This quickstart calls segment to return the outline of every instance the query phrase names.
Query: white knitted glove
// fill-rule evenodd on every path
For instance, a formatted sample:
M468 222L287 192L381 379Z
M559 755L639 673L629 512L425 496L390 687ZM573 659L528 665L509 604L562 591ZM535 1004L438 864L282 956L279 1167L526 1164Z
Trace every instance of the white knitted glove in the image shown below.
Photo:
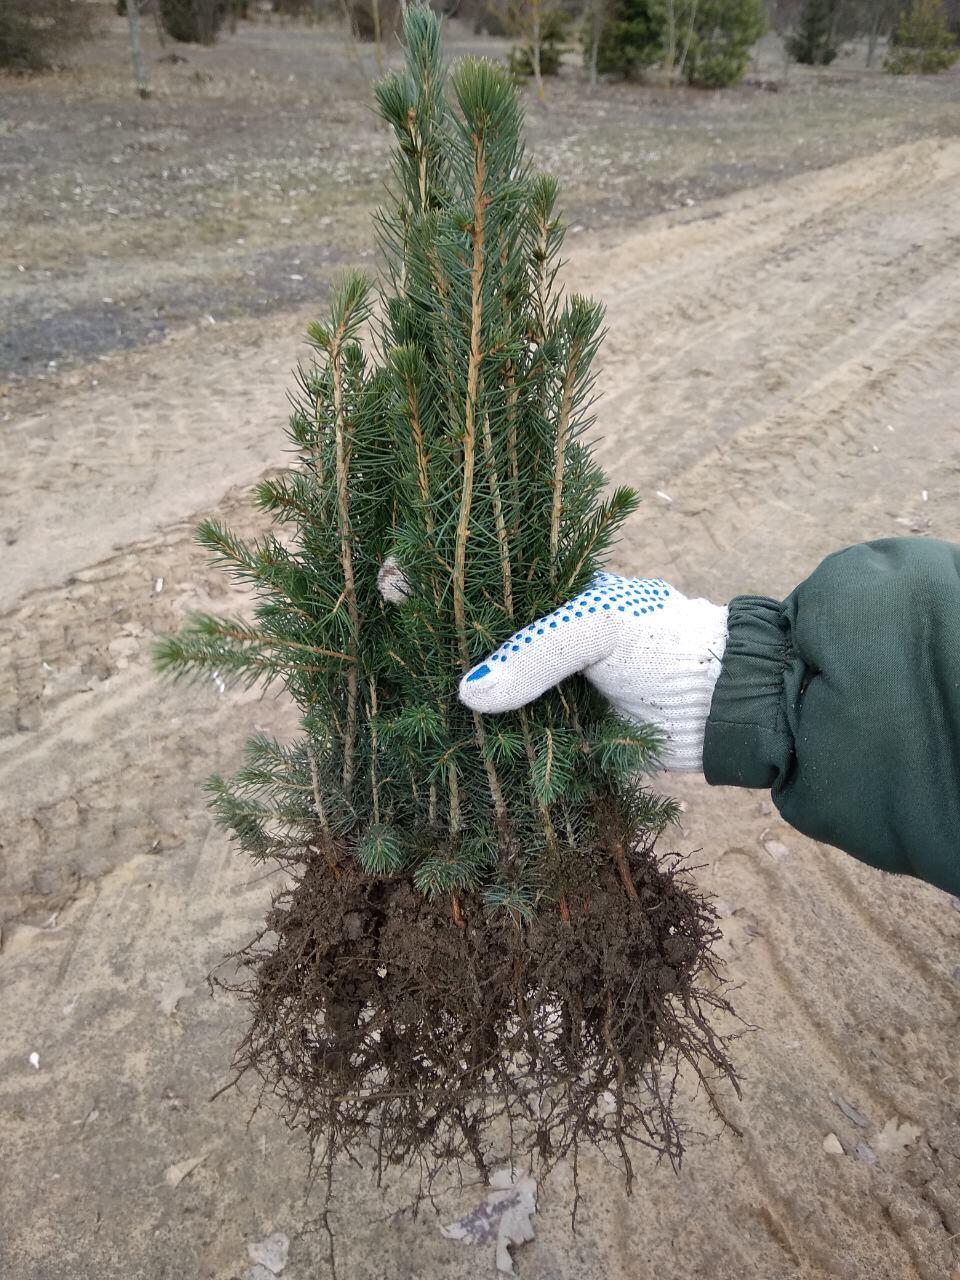
M504 712L522 707L571 674L582 671L624 719L658 726L667 738L662 767L679 771L699 771L702 767L704 731L727 637L727 609L701 599L689 599L660 579L628 579L604 572L580 595L512 636L482 663L470 670L460 682L460 698L467 706L481 712Z

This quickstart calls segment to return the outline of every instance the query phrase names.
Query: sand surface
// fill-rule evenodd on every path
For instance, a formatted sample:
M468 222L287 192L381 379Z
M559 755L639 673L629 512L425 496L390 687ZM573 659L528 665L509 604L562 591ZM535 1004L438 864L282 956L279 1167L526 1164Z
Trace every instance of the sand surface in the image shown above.
M235 1092L207 1101L225 1080L244 1014L228 998L209 996L204 974L259 923L272 888L213 829L196 784L205 773L237 764L244 734L256 726L283 732L293 721L284 701L160 685L149 670L150 638L177 625L186 609L227 604L227 590L190 539L196 519L214 511L241 528L254 527L245 490L281 457L285 396L306 316L296 313L183 331L153 349L112 357L35 397L13 396L1 443L0 808L3 937L0 996L0 1274L13 1280L116 1280L242 1277L249 1243L278 1230L292 1239L285 1280L325 1275L297 1139ZM638 485L646 501L616 553L616 568L667 577L690 594L784 593L836 547L875 535L960 537L960 142L927 140L649 221L636 233L576 238L566 279L605 298L610 332L603 354L600 454L613 479ZM585 1160L578 1234L569 1233L564 1171L542 1192L536 1242L518 1251L518 1272L531 1280L726 1280L836 1277L845 1280L956 1280L960 1264L960 909L944 893L878 875L786 829L763 794L717 790L686 779L669 783L687 806L676 848L697 851L698 881L720 900L725 955L741 1015L757 1028L736 1046L745 1097L724 1101L743 1138L717 1132L698 1103L689 1116L709 1137L692 1139L681 1176L642 1163L632 1200L600 1161ZM350 1280L472 1277L492 1272L492 1258L441 1237L433 1214L402 1215L403 1183L379 1199L362 1173L345 1170L338 1193L340 1275ZM474 1202L471 1193L444 1203L444 1221ZM830 1133L844 1152L824 1151Z

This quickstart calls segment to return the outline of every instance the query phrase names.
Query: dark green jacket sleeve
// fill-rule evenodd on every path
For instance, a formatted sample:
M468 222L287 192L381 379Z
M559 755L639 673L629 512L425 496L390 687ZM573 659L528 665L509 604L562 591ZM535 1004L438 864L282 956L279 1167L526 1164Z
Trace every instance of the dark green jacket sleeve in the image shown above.
M783 602L757 597L737 597L730 604L728 641L706 728L703 769L710 784L769 788L784 818L801 832L842 849L874 867L923 879L949 892L960 895L960 546L926 539L887 539L849 548L828 558Z

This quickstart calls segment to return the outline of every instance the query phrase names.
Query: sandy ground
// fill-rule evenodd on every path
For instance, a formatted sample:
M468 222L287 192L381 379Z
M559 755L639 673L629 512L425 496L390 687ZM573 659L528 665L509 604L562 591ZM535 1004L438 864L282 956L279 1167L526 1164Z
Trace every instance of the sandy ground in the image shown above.
M237 762L244 733L256 725L282 732L292 721L284 702L161 686L150 673L149 642L194 607L223 605L227 591L190 540L197 518L214 510L241 528L251 526L245 491L280 455L284 399L304 317L294 313L180 331L160 346L111 358L12 407L2 435L1 802L4 936L0 996L0 1274L13 1280L239 1279L250 1242L280 1230L293 1242L284 1280L326 1275L296 1138L234 1091L208 1101L225 1079L244 1016L229 999L209 996L204 974L260 921L271 890L211 826L196 781ZM881 534L960 538L960 238L960 141L926 139L650 220L638 232L595 232L575 240L567 279L605 298L611 335L604 348L600 454L613 479L636 483L647 499L616 554L617 568L666 576L690 593L785 592L838 545ZM875 874L790 832L760 793L717 791L684 779L670 784L687 806L677 848L695 853L700 883L720 900L726 959L741 1015L758 1028L737 1046L745 1097L724 1100L744 1136L693 1137L681 1176L642 1164L631 1200L599 1160L585 1161L578 1234L570 1235L564 1170L542 1192L536 1242L518 1253L518 1271L530 1280L787 1280L955 1280L960 1271L960 909L946 894ZM476 1277L493 1262L442 1238L430 1211L414 1221L401 1212L403 1183L378 1197L362 1172L345 1169L337 1197L341 1275L352 1280ZM471 1193L443 1204L444 1219L473 1202ZM716 1133L697 1103L690 1121ZM823 1150L832 1132L844 1154Z

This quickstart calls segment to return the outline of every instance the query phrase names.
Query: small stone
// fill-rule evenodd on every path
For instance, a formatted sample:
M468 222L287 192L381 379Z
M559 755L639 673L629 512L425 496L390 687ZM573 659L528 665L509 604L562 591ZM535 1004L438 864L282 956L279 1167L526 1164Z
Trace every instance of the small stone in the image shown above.
M764 840L764 847L767 853L776 861L781 861L788 857L790 852L788 848L783 842L774 839Z
M164 1179L167 1185L173 1188L178 1187L206 1158L206 1154L198 1157L188 1158L170 1166L165 1170Z
M247 1247L248 1254L252 1263L263 1268L272 1275L279 1275L286 1266L289 1252L290 1242L288 1237L281 1233L275 1233L261 1241L249 1243Z
M877 1162L877 1157L872 1148L866 1142L860 1142L855 1149L855 1155L857 1159L869 1165L875 1165Z
M844 1155L844 1149L839 1139L836 1134L831 1132L826 1135L822 1142L823 1149L827 1154L836 1155Z

